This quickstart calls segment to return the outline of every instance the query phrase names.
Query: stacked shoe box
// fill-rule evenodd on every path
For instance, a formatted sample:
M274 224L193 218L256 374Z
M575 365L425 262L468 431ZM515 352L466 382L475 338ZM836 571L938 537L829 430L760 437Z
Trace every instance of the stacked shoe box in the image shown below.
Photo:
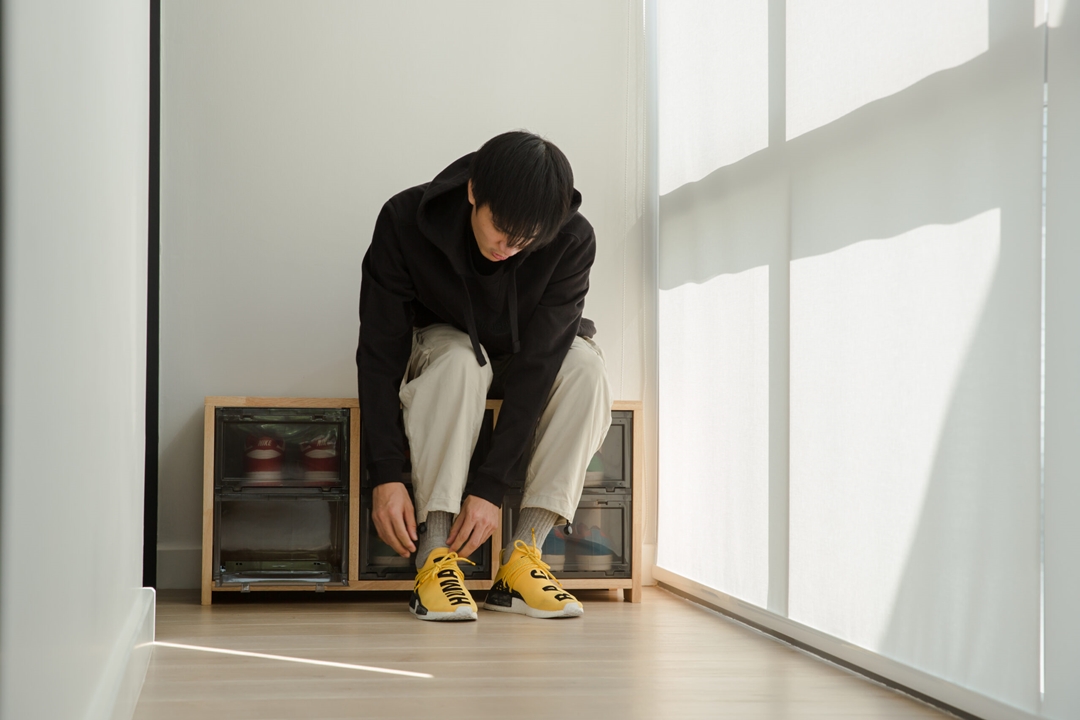
M541 548L543 560L548 563L560 579L611 578L630 578L632 570L632 525L633 411L612 411L612 425L600 451L593 457L586 472L583 492L573 521L557 524ZM524 458L511 477L515 490L508 496L503 509L504 537L511 537L516 529L528 460Z
M253 408L220 407L215 409L213 582L218 586L257 583L347 584L348 512L349 504L348 471L349 411L344 409Z
M359 579L364 580L411 580L416 576L415 555L404 559L379 538L371 518L372 496L371 478L365 470L361 470L361 502ZM489 540L469 558L474 564L461 563L460 567L466 579L486 579L491 577L491 541ZM480 436L470 464L470 477L487 453L492 433L493 411L487 410ZM402 473L402 480L413 499L413 490L411 478L411 463L407 461ZM361 438L361 455L364 451L363 438ZM408 448L407 439L403 439L407 452Z

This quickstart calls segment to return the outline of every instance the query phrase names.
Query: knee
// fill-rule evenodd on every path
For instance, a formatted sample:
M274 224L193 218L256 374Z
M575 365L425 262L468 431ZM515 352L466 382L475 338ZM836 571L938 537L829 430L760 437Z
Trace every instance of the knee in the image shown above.
M583 390L591 388L598 392L606 391L608 384L605 364L602 358L594 351L588 348L573 347L568 353L562 369L563 382L568 382L578 386Z
M455 344L447 349L439 361L444 367L441 375L449 382L457 382L468 388L479 388L486 392L491 383L493 375L490 362L481 367L472 348L471 344Z

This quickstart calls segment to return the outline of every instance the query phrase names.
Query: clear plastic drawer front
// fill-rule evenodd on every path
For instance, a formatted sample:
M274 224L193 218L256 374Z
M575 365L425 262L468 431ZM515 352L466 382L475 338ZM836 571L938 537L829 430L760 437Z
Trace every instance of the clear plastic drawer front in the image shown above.
M591 459L585 471L584 488L611 492L630 491L632 483L632 467L633 411L612 411L612 423L608 433L600 449ZM524 488L531 455L527 451L506 479L512 488ZM480 441L477 446L477 455L485 458L490 445L490 429L485 439L485 429L481 430Z
M359 575L361 579L388 579L411 580L416 576L415 557L403 558L379 538L371 518L371 491L364 491L361 497L362 510L360 544L360 562ZM491 574L491 541L487 540L469 559L476 565L460 562L459 566L466 579L480 579L489 578Z
M631 487L633 421L633 411L613 411L611 427L599 451L593 457L586 471L584 484L586 488L602 488L608 491L627 490Z
M239 489L308 488L313 490L342 488L348 486L348 411L337 409L238 408L218 408L217 415L215 486L227 491Z
M603 577L629 578L631 574L631 546L630 541L631 501L625 496L613 497L604 492L583 495L572 523L557 524L541 547L542 557L559 579ZM519 515L520 496L508 497L504 506L504 524L509 528L505 537L512 537L516 531Z
M243 496L220 494L216 503L215 581L221 584L259 582L345 582L346 576L347 496L339 495L326 497L312 496Z

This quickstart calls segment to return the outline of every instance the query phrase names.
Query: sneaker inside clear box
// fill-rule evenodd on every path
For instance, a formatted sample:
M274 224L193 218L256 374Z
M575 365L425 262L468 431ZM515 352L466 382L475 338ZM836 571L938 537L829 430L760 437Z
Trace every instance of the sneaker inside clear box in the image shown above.
M218 413L215 476L217 487L247 489L272 488L334 488L347 487L348 473L347 449L348 429L348 412L344 410L322 410L219 408Z
M346 496L269 496L256 499L250 496L234 497L224 494L217 498L215 545L215 580L224 584L238 582L277 581L334 582L345 581L347 569L345 552L348 520L348 502Z
M598 499L584 495L572 523L556 525L541 546L542 559L551 566L552 571L558 578L587 577L630 577L629 528L631 503L627 500L611 500L602 496ZM509 527L508 538L516 532L519 515L520 496L507 499L505 507L509 508L504 519Z

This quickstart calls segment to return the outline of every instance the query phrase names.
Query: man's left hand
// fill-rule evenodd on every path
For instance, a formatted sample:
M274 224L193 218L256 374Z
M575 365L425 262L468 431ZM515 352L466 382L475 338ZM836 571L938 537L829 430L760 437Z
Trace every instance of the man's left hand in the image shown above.
M491 536L499 521L500 508L486 500L469 494L465 499L449 534L447 542L451 550L458 553L462 557L469 557Z

